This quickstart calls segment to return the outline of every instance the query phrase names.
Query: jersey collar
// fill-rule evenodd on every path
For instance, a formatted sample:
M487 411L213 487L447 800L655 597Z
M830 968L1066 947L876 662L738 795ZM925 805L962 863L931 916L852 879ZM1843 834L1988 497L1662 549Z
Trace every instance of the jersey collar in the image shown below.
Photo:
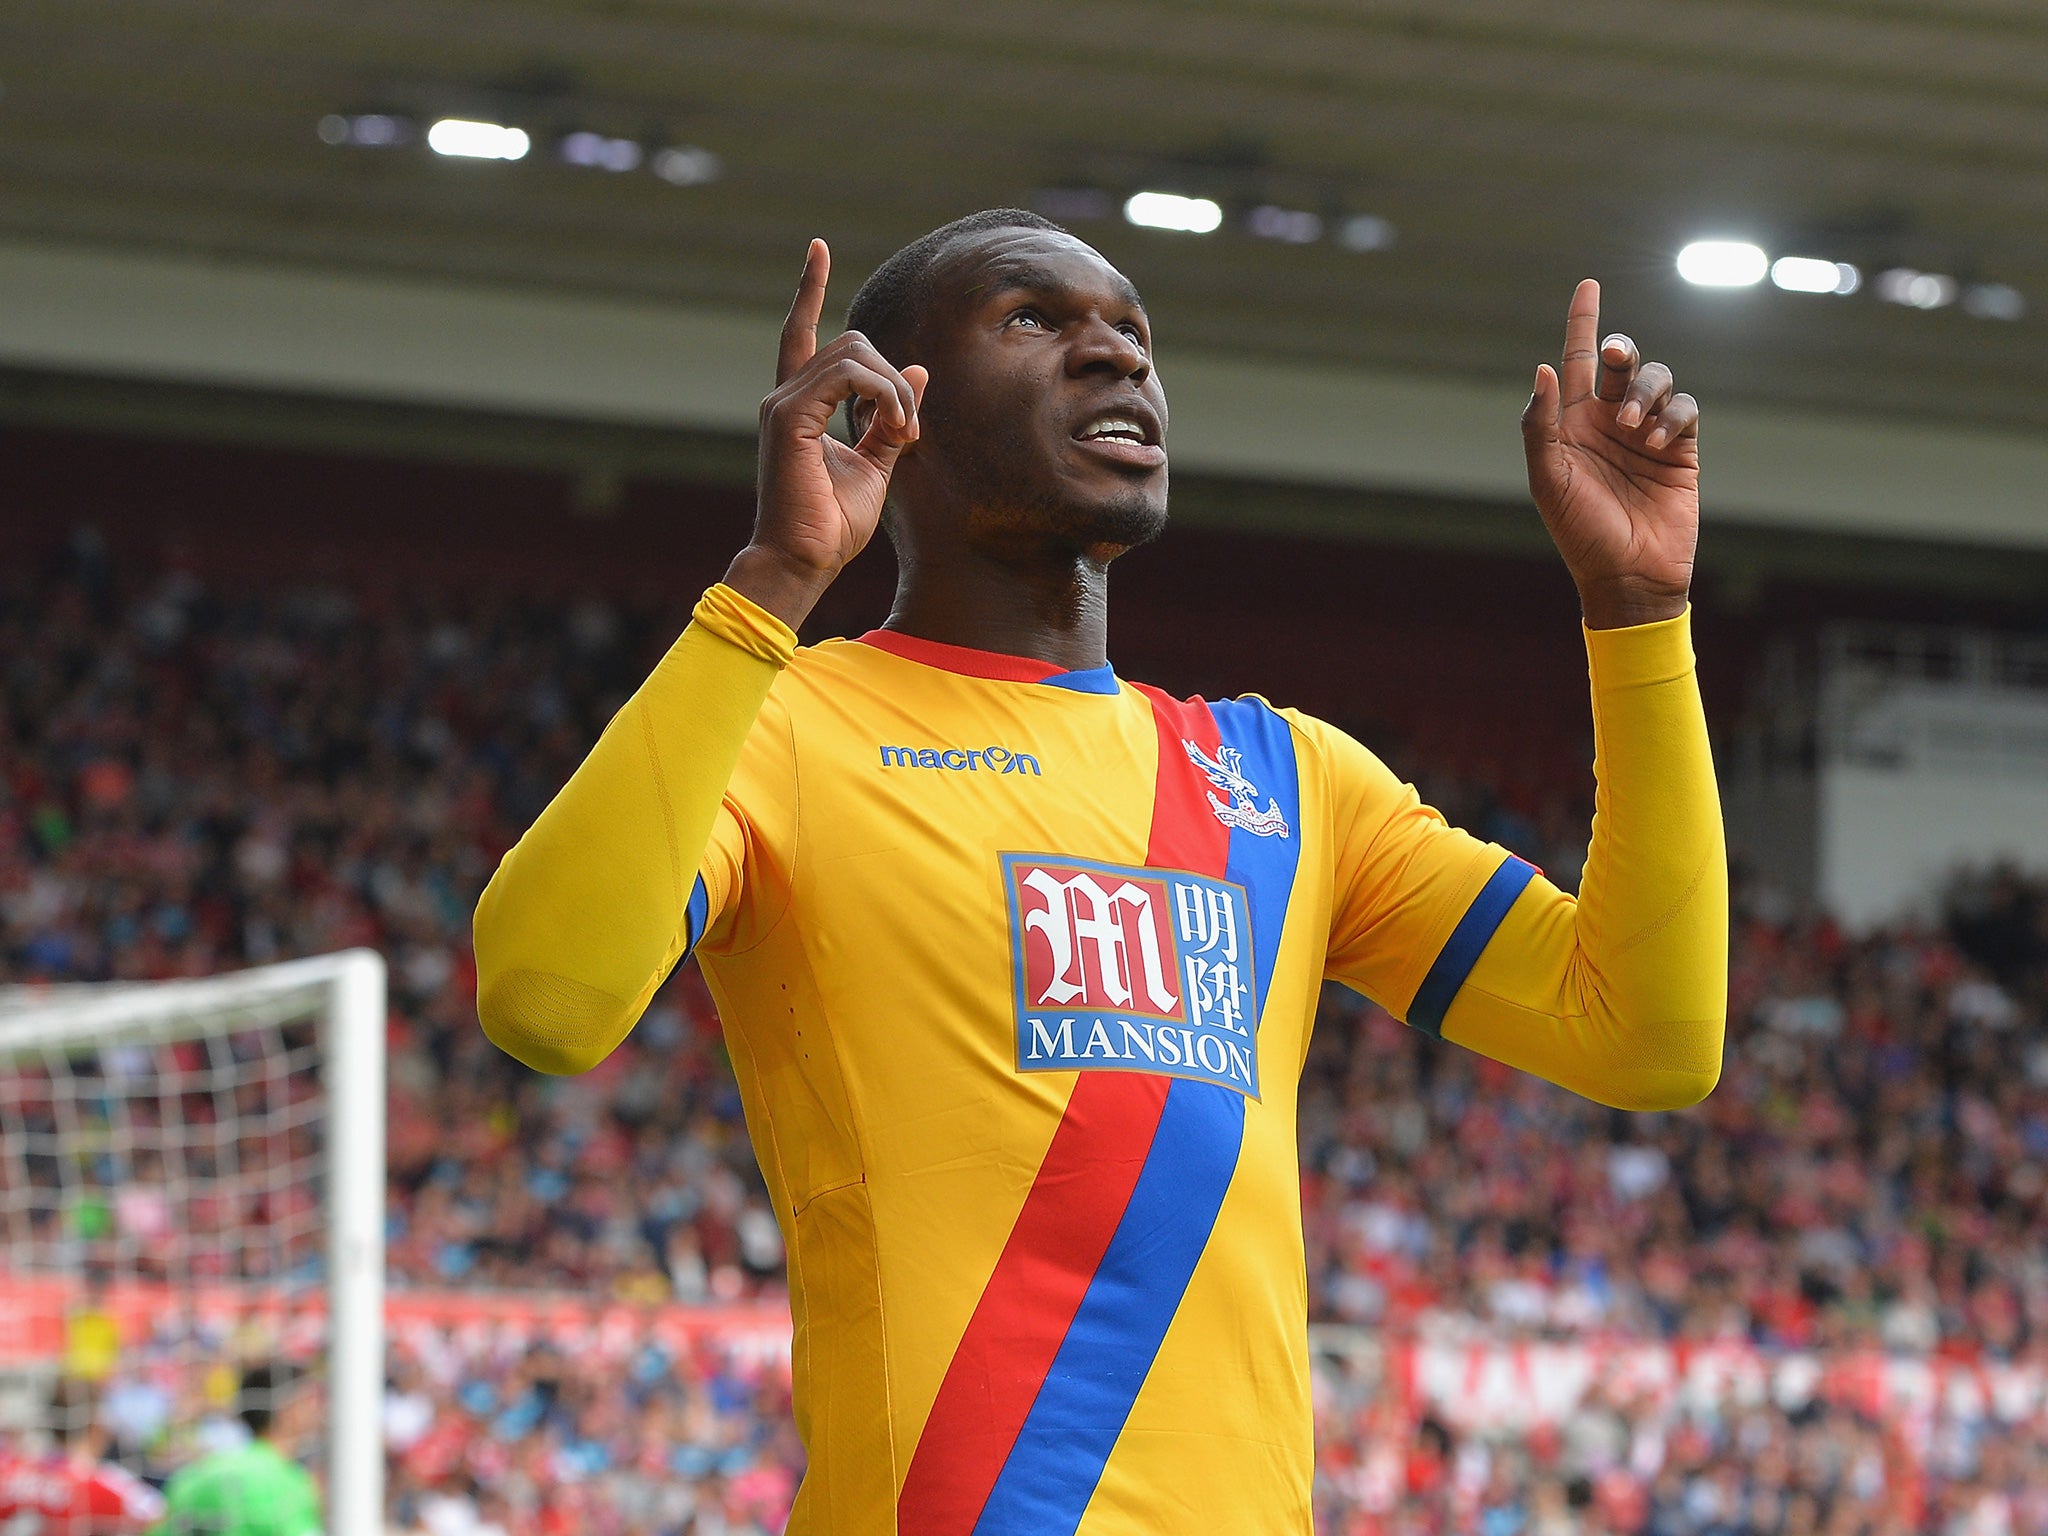
M992 680L1044 684L1077 692L1112 695L1119 691L1112 666L1083 670L1064 670L1036 659L952 645L877 628L857 638L859 642L915 662L961 675Z

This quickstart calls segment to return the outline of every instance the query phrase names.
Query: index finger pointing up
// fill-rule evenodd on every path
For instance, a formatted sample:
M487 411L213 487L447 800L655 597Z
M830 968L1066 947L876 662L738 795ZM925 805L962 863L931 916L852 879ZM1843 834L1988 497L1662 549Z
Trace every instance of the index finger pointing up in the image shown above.
M1562 401L1567 405L1593 394L1597 382L1600 287L1596 280L1587 278L1577 286L1568 313L1560 376Z
M817 328L823 312L824 297L830 264L829 250L823 239L813 239L808 247L805 265L796 295L781 334L775 383L781 384L811 359L817 348Z

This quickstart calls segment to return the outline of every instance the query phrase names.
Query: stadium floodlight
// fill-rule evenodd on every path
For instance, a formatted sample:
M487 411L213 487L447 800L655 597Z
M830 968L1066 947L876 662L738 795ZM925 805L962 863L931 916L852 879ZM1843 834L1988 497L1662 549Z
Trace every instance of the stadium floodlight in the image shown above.
M54 1341L40 1373L68 1372L106 1388L139 1383L179 1406L207 1400L203 1388L229 1351L310 1363L325 1377L326 1530L333 1536L380 1536L384 1528L382 1439L386 969L375 952L355 950L219 976L157 983L0 988L0 1305L16 1336ZM164 1421L154 1439L190 1443L197 1425ZM86 1399L36 1390L34 1401L77 1413Z
M1767 255L1761 248L1749 242L1726 240L1704 240L1688 243L1677 255L1676 264L1680 277L1690 284L1708 287L1751 287L1763 280L1770 265Z
M1158 191L1140 191L1129 198L1123 207L1127 222L1139 227L1202 234L1212 233L1221 226L1223 215L1220 205L1211 199Z
M323 142L331 145L373 149L395 148L411 142L416 133L416 126L410 118L386 113L362 113L353 115L331 114L321 117L316 131Z
M1879 274L1872 285L1876 295L1887 302L1920 309L1942 308L1954 302L1958 295L1959 285L1954 277L1944 274L1923 272L1908 268L1894 268Z
M723 162L714 152L698 146L680 145L661 149L652 157L651 168L656 176L674 186L700 186L716 181L723 172Z
M1852 264L1807 257L1788 256L1779 258L1771 265L1770 274L1773 284L1783 290L1806 293L1846 295L1855 293L1861 287L1861 271Z
M2025 316L2027 305L2024 297L2016 288L2000 283L1973 284L1962 296L1962 305L1966 312L1977 318L2007 321L2017 321Z
M1397 230L1390 220L1377 215L1361 214L1346 218L1338 228L1338 241L1348 250L1366 252L1390 249L1396 244Z
M1323 219L1311 211L1286 208L1271 204L1254 207L1246 217L1246 228L1253 235L1292 244L1308 244L1317 241L1323 233Z
M564 136L557 148L561 158L570 164L619 173L632 171L640 165L644 156L643 146L631 138L612 137L589 131L577 131Z
M453 157L514 161L524 158L530 148L530 138L523 129L484 121L447 118L435 122L428 131L427 144L437 154Z

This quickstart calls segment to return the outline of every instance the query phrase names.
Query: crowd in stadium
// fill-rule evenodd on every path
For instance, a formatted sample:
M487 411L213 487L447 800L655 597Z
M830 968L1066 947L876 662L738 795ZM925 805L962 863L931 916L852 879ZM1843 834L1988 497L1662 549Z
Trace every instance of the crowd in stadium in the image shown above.
M476 896L501 850L534 815L644 669L645 635L684 616L641 614L635 628L597 603L561 612L509 604L374 611L340 591L308 591L226 605L176 573L129 592L90 541L73 545L63 581L20 573L0 601L0 728L9 744L0 778L0 976L7 980L159 979L371 943L392 959L390 1277L394 1284L544 1286L689 1300L731 1299L780 1274L782 1255L702 988L672 987L616 1062L586 1080L541 1080L497 1052L476 1029L467 931Z
M702 983L686 968L611 1062L583 1079L540 1079L496 1052L475 1027L468 927L475 896L499 854L576 762L684 612L484 597L411 602L331 589L217 596L188 575L121 569L91 541L74 541L60 569L0 576L0 981L170 977L369 943L392 958L390 1274L394 1287L555 1289L640 1303L731 1301L779 1289L783 1257ZM1737 901L1727 1066L1716 1094L1683 1115L1620 1116L1413 1033L1350 993L1330 991L1302 1086L1303 1193L1312 1315L1389 1339L1738 1341L1768 1350L1877 1351L2039 1367L2048 1355L2048 892L1997 876L1959 887L1949 923L1850 939L1752 883ZM1658 1536L1923 1530L1978 1536L2048 1529L2048 1419L2006 1439L1820 1405L1687 1413L1596 1392L1554 1428L1497 1439L1458 1430L1394 1393L1383 1367L1351 1379L1333 1367L1323 1412L1322 1502L1329 1531L1654 1532ZM438 1355L399 1348L390 1403L396 1513L430 1534L776 1529L800 1460L786 1423L786 1387L702 1360L642 1356L623 1372L548 1352Z
M1936 1415L1924 1425L1814 1401L1791 1410L1769 1401L1704 1411L1649 1406L1619 1394L1595 1392L1557 1422L1518 1433L1459 1433L1437 1419L1382 1402L1343 1426L1325 1423L1318 1441L1317 1508L1319 1529L1333 1536L1526 1536L1905 1536L2026 1536L2048 1529L2048 1440L2038 1419L1988 1434L1980 1421Z
M463 1350L434 1335L395 1337L385 1415L393 1524L431 1536L608 1536L686 1531L693 1536L763 1536L783 1529L803 1463L790 1414L787 1372L712 1346L677 1349L647 1339L623 1358L593 1357L538 1341Z
M1904 927L1851 941L1825 923L1788 923L1761 898L1735 916L1728 1051L1719 1088L1698 1110L1663 1117L1614 1114L1468 1053L1445 1049L1336 993L1308 1062L1301 1113L1313 1310L1331 1319L1409 1329L1448 1312L1486 1330L1541 1337L1599 1332L1690 1341L1732 1337L1767 1346L1963 1350L2006 1361L2048 1342L2048 1043L2040 1036L2046 908L2038 891L2002 879L1962 892L1957 928L1981 964L1948 933Z

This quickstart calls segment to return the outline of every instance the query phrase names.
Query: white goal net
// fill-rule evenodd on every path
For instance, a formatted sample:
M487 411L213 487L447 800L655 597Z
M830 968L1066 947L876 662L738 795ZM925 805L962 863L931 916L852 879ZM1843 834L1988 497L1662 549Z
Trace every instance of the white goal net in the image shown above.
M203 979L132 985L0 988L0 1444L17 1436L88 1445L153 1483L238 1434L238 1413L267 1380L275 1439L322 1473L327 1530L338 1536L370 1536L382 1530L383 1258L385 972L379 956L360 950Z

